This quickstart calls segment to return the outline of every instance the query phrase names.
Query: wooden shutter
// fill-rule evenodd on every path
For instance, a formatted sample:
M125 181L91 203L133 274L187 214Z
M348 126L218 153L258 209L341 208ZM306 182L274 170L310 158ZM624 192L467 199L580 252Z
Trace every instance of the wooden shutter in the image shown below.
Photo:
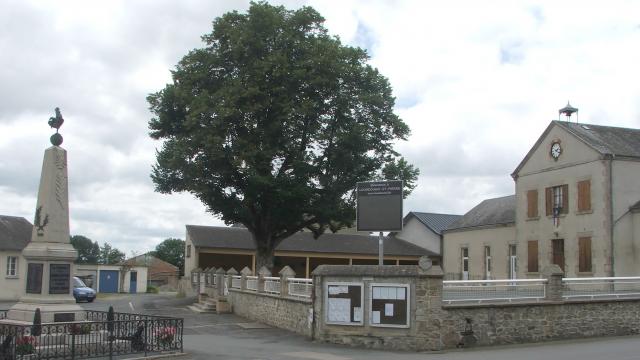
M537 239L532 241L528 241L528 272L537 272L539 271L538 264L538 243Z
M578 182L578 211L586 211L591 210L591 197L590 180L586 180Z
M527 214L528 218L534 218L538 216L538 191L536 190L529 190L527 193Z
M569 205L569 192L568 185L562 185L562 212L563 214L567 214L568 213Z
M546 215L550 217L553 213L553 191L551 187L549 187L545 189L545 193L546 211Z
M579 272L592 272L591 255L591 237L579 237Z

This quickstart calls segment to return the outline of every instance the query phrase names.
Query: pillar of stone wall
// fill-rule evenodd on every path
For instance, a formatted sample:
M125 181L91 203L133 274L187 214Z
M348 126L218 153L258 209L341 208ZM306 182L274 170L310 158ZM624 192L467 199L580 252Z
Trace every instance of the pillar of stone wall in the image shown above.
M257 291L260 293L264 293L265 287L265 279L263 278L271 276L271 271L267 268L264 266L259 269L258 274L258 286Z
M252 271L247 267L244 267L241 271L240 273L242 277L241 278L241 290L243 290L243 291L247 289L247 276L248 276L252 275Z
M289 278L294 278L296 274L294 270L287 265L279 272L281 288L280 293L281 296L285 297L289 295Z
M215 274L216 278L216 294L219 298L220 297L224 296L225 276L226 273L223 268L219 268L216 272Z
M214 267L210 267L212 268L209 268L207 275L208 282L210 287L215 288L214 284L214 280L215 274L217 269Z
M564 274L560 267L555 264L546 266L543 270L543 275L547 280L545 287L545 299L551 301L562 301L563 299L562 279Z
M231 267L227 272L227 289L231 289L232 287L233 276L238 275L238 271L234 269L236 268Z

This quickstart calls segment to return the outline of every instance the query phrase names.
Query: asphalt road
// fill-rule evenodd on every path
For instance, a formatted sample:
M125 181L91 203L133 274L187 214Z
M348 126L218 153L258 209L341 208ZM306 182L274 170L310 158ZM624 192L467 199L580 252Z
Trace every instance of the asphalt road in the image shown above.
M184 348L188 354L181 359L207 360L211 359L230 360L293 360L297 359L326 360L426 360L521 360L557 359L570 360L623 360L640 359L640 336L603 338L573 341L455 350L439 353L394 352L362 349L327 344L315 343L303 337L283 330L267 327L231 314L195 314L185 307L195 299L191 298L178 299L173 295L135 294L137 295L112 295L99 298L93 303L82 303L83 308L107 311L108 305L113 305L115 310L121 312L136 312L181 317L185 319L184 338ZM0 308L8 308L12 303L0 303Z

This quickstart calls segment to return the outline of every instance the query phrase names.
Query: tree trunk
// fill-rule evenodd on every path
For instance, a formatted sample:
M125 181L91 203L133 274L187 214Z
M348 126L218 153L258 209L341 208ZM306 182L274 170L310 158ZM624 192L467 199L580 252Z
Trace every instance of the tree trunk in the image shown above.
M256 272L264 266L273 272L274 265L274 261L275 255L274 257L275 249L271 246L258 246L256 252Z

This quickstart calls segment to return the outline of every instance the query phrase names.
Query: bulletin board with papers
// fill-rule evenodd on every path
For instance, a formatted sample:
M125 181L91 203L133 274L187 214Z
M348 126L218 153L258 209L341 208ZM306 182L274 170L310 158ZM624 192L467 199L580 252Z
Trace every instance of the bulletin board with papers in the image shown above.
M327 283L326 288L326 295L325 299L326 309L326 322L330 324L347 325L359 325L363 324L362 318L363 310L363 284L359 283L339 283Z
M370 312L369 323L373 326L404 327L409 327L409 292L410 288L408 284L370 284Z

